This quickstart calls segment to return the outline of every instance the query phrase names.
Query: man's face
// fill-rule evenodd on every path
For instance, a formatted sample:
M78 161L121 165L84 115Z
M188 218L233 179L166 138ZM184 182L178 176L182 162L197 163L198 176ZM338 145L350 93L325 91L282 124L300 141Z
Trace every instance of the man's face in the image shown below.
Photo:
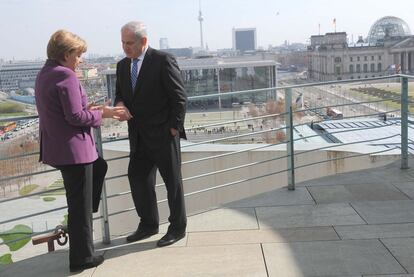
M137 39L136 35L132 31L128 29L125 29L121 31L121 35L122 45L124 52L128 58L136 58L140 56L144 50L147 39L146 37L141 38Z

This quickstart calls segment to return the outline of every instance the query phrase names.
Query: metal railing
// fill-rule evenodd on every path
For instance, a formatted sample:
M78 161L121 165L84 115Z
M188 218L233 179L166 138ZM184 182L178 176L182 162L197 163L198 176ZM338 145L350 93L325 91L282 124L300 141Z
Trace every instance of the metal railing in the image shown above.
M251 144L243 149L239 149L220 154L184 161L183 165L193 164L209 160L219 159L256 150L270 148L281 145L286 145L286 155L242 164L183 178L184 183L188 181L251 167L279 160L286 159L286 168L259 175L228 182L186 193L185 197L191 196L263 178L285 173L287 177L289 190L295 190L295 170L336 160L383 153L400 148L401 162L401 169L408 169L408 131L409 125L408 114L408 79L414 79L412 76L398 74L391 76L372 78L361 80L346 80L314 83L276 87L235 92L217 93L193 97L189 97L189 101L212 99L219 98L224 99L228 97L273 92L283 91L284 105L284 111L282 112L220 122L216 122L190 128L185 128L187 132L221 126L235 125L241 123L251 122L257 120L266 120L284 117L284 125L277 128L273 127L265 128L252 132L244 130L231 135L201 141L182 146L183 149L220 142L232 141L282 131L287 135L284 140L277 142L258 145ZM397 78L401 81L401 101L400 109L347 117L343 119L350 119L369 116L375 116L387 114L394 114L399 111L401 115L400 131L401 140L399 144L393 147L372 152L352 155L344 157L323 160L301 165L295 165L295 157L310 152L333 149L340 146L367 143L393 138L399 135L392 135L355 142L343 143L319 147L295 153L295 142L321 136L317 134L295 138L295 128L309 124L309 122L294 125L294 115L298 113L309 113L319 109L357 105L364 105L389 101L390 99L371 100L324 106L316 106L294 110L292 100L295 89L302 89L311 87L384 80ZM102 193L101 216L93 218L102 220L103 243L110 243L110 231L109 218L135 209L134 207L109 213L107 199L128 195L130 191L122 192L108 195L104 184ZM66 205L49 210L34 212L30 214L0 221L0 225L25 219L65 209ZM0 177L0 184L21 178L55 171L55 169L48 169L30 173ZM62 188L57 188L15 197L1 199L0 204L58 191ZM102 141L101 128L96 131L96 143L99 154L103 156L103 144L124 139L119 139L108 141ZM6 157L0 157L0 162L10 160L27 157L39 154L38 151ZM1 118L0 122L24 120L37 118L38 116ZM382 126L360 127L352 130L366 130L372 128L380 128L392 125L398 125L394 120ZM1 242L0 245L52 231L55 229L51 229L32 234L13 241ZM106 181L127 177L127 173L106 177ZM130 158L127 154L116 158L106 159L109 163L118 160ZM311 123L330 122L322 119ZM330 135L349 131L348 130L333 132ZM158 203L165 203L168 199L161 199ZM160 183L156 187L164 185Z

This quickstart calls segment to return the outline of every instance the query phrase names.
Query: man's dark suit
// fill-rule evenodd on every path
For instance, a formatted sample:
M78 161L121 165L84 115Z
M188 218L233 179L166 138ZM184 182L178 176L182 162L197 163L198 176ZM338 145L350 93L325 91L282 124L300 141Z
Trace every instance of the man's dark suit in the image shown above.
M169 232L184 232L186 227L186 219L181 172L180 138L186 138L184 128L184 120L187 100L181 75L176 60L169 54L154 49L148 48L139 73L135 89L132 92L131 75L131 59L125 58L117 64L117 73L115 106L121 100L133 116L128 122L128 127L130 147L130 159L128 174L132 195L137 212L141 219L138 229L147 231L158 230L159 220L155 187L156 168L158 168L167 188L170 213L169 219L170 223ZM179 134L172 136L170 130L172 128L178 130Z

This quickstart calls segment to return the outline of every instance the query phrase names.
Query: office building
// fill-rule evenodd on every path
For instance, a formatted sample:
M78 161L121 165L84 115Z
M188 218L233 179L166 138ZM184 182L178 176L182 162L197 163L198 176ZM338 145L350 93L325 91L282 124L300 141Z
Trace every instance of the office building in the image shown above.
M0 91L8 92L24 90L26 88L34 88L35 81L38 73L44 64L44 60L40 62L16 62L6 63L0 64Z
M169 38L160 38L159 42L160 46L161 51L162 50L167 49L169 48L168 39Z
M166 52L167 52L178 58L190 58L192 57L194 53L194 49L192 48L170 48L162 50Z
M257 47L256 28L233 28L232 34L233 40L233 50L239 51L242 53L254 51L258 48Z

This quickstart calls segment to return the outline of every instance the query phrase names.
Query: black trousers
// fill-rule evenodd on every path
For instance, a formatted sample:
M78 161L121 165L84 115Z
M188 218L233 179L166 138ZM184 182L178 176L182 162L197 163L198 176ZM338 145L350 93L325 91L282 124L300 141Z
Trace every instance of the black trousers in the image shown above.
M179 136L172 137L164 146L157 148L147 148L142 141L138 141L136 152L130 154L130 160L128 170L128 174L132 196L140 221L138 229L145 230L154 230L159 228L159 218L155 188L156 180L156 170L158 169L165 183L167 191L168 203L170 211L168 232L184 232L187 225L181 169L181 157Z
M98 210L103 183L107 169L107 164L105 160L99 157L94 163L56 166L61 172L63 178L68 207L68 223L69 245L69 260L71 265L76 265L90 262L94 254L93 237L92 211L95 212Z

